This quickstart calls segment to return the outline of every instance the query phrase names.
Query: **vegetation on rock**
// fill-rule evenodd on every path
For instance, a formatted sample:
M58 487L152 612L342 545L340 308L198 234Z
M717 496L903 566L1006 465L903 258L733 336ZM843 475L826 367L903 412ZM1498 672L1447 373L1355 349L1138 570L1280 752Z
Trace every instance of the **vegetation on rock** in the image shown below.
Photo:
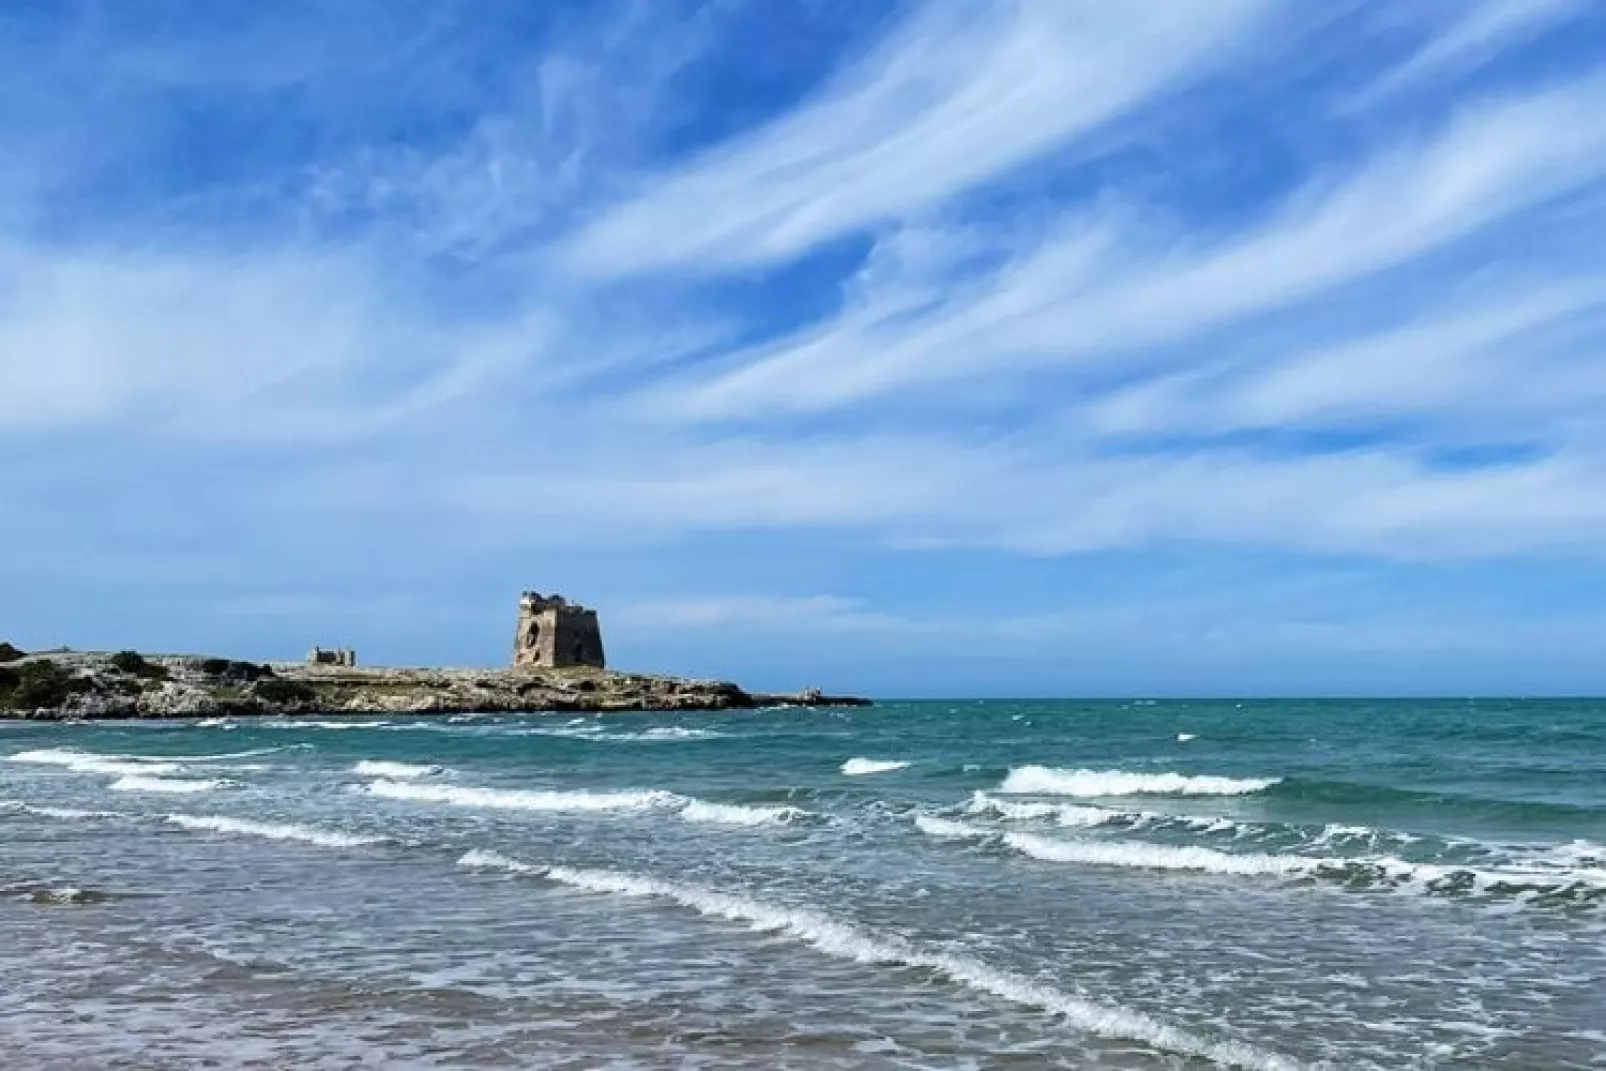
M256 682L252 688L253 693L259 698L270 703L311 703L317 699L317 692L310 686L301 682L271 678L264 678Z
M0 641L0 663L6 663L16 661L25 656L25 652L6 641Z
M230 682L249 683L274 675L271 667L251 662L219 658L207 658L200 662L201 673Z
M137 677L154 680L160 680L168 678L170 674L167 668L160 664L150 662L136 651L125 650L113 654L109 660L112 667L120 671Z
M49 659L37 659L0 672L0 706L10 709L27 710L57 707L65 703L70 695L87 690L90 685Z

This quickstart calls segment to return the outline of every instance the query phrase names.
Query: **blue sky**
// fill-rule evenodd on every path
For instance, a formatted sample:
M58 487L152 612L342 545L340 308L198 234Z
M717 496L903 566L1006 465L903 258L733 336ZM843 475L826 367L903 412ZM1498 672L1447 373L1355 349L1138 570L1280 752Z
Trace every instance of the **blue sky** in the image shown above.
M867 2L863 0L433 0L23 2L0 6L0 635L21 645L134 646L295 658L309 643L353 645L371 662L503 662L519 589L558 590L600 608L614 664L788 687L814 683L887 695L1606 692L1606 121L1606 10L1585 0Z

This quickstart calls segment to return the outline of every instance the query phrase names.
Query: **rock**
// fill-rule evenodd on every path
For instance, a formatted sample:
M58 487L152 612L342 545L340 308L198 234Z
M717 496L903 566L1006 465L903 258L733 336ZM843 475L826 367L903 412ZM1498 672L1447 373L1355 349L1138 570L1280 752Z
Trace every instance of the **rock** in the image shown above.
M0 663L12 662L24 657L27 653L6 641L0 641Z
M769 705L864 704L865 700L833 698L812 690L794 695L753 695L729 682L685 679L584 668L547 669L523 666L510 670L348 667L280 663L272 667L198 655L142 656L140 664L161 668L163 676L132 674L116 667L137 664L126 653L69 652L48 657L30 656L0 670L0 716L53 718L192 717L325 712L419 714L568 711L730 710Z

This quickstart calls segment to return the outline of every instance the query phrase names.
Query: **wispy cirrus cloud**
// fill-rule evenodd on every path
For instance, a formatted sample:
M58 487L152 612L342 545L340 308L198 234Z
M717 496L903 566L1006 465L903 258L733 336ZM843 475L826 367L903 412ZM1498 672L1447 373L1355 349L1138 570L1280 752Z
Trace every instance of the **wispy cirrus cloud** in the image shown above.
M1010 1L993 4L928 5L894 29L886 41L801 107L732 144L721 145L674 171L646 178L641 196L605 212L568 242L563 263L595 274L631 274L669 269L707 271L793 257L823 241L885 221L917 215L1027 161L1220 63L1270 6L1260 0L1229 0L1205 6L1162 0L1124 11L1090 0L1046 4Z
M1123 238L1119 225L1095 221L1026 254L1025 258L980 281L957 280L944 304L925 316L884 321L853 308L838 321L745 357L735 369L670 390L654 407L684 410L693 418L759 410L829 408L934 380L996 375L1002 371L1125 355L1140 347L1176 341L1215 325L1310 299L1326 290L1390 270L1597 179L1606 171L1606 134L1597 136L1587 118L1606 105L1606 78L1594 76L1540 93L1474 104L1430 140L1383 150L1349 173L1310 182L1254 229L1200 250L1184 235L1167 247L1142 230Z

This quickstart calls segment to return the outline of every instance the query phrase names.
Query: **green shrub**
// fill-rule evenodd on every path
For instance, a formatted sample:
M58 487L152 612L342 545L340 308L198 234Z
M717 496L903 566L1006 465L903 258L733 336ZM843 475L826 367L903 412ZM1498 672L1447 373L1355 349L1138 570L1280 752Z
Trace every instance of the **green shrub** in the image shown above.
M5 678L0 678L0 685L7 679L12 683L0 690L0 702L13 709L28 709L56 707L62 705L71 694L87 690L90 686L87 681L77 678L50 659L38 659L7 670Z
M0 663L6 663L18 660L25 656L25 652L6 641L0 641Z
M112 666L122 672L145 679L160 680L169 678L169 672L166 666L150 662L136 651L126 650L115 653L108 659Z
M253 687L254 694L262 700L272 703L313 702L317 697L316 691L308 685L300 682L271 678L257 680Z
M221 658L206 658L199 664L202 673L229 681L248 683L274 675L271 667L244 661L239 661Z

